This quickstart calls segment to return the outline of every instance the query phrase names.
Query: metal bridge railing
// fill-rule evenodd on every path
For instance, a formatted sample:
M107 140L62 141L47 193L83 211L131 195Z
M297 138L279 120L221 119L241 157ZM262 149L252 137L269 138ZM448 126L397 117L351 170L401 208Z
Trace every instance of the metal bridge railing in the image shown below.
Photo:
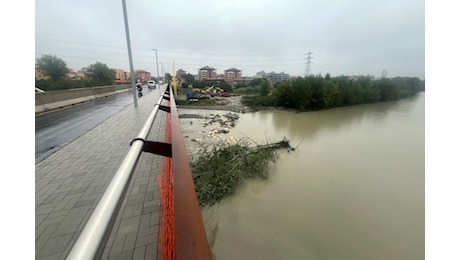
M91 216L66 259L97 259L101 257L115 220L139 159L142 152L149 152L171 158L172 162L172 170L174 206L174 216L169 216L174 222L174 255L169 259L211 259L210 253L192 178L175 102L171 89L168 84L167 90L163 91L147 120L136 138L131 141L131 147ZM170 113L171 143L154 142L146 140L150 132L153 123L159 110ZM161 105L162 100L168 100L170 106Z

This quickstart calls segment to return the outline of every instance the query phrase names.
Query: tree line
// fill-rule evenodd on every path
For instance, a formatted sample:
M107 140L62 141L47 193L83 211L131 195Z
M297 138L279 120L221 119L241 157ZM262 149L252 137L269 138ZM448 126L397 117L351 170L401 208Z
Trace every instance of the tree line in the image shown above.
M65 77L68 72L70 72L64 60L56 56L48 55L44 55L36 60L36 67L46 75L49 76L49 79L43 80L36 80L36 86L46 91L54 90L78 88L100 86L111 85L115 79L116 75L115 70L111 69L105 64L99 62L89 65L86 74L87 78L80 80L73 80Z
M395 100L412 96L425 89L425 82L415 77L402 77L375 79L370 76L355 76L351 77L347 76L331 77L327 73L326 77L319 76L299 77L288 82L282 82L278 84L270 90L268 81L263 81L260 86L260 93L256 96L244 97L243 102L251 106L272 106L290 108L302 111L312 111L344 106Z

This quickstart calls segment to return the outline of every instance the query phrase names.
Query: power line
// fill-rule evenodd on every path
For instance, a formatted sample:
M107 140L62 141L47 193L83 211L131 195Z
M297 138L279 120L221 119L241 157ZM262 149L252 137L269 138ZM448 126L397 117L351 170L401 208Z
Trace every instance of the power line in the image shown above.
M299 68L303 64L302 57L298 54L293 53L283 54L269 54L267 55L254 53L248 54L239 54L235 55L230 53L220 54L216 52L204 51L192 51L157 49L161 54L161 61L166 65L168 60L174 60L182 66L193 66L197 68L201 67L206 63L215 67L242 67L248 69L258 67L262 70L269 70L273 67ZM55 38L36 36L36 51L35 56L45 55L56 55L64 58L77 59L83 61L93 62L114 63L119 67L123 63L128 63L128 59L126 56L126 46L113 44L94 43ZM137 65L149 67L154 64L151 58L151 49L137 48L133 48L133 50Z
M224 53L220 52L208 51L198 50L200 51L192 50L178 50L158 49L158 52L164 53L179 54L185 54L194 56L196 55L200 56L205 55L213 56L213 57L217 56L230 57L248 57L252 58L257 57L261 58L284 57L295 57L295 56L299 57L304 54L299 53L277 54L269 53L271 54L264 53L238 54ZM73 41L66 39L52 38L48 37L36 36L37 39L40 39L53 41L53 43L60 42L64 42L74 44L88 45L95 46L115 48L125 50L127 46L121 45L114 45L108 44L94 43L79 41ZM133 50L140 51L151 52L151 48L133 48Z

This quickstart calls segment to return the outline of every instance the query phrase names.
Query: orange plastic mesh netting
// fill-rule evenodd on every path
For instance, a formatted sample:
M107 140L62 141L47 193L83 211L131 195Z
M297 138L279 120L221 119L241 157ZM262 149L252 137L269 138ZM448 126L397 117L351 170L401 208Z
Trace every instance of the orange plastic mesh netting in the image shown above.
M174 194L173 190L172 167L172 158L165 157L161 174L159 177L159 182L161 197L161 214L160 219L159 234L157 258L160 260L175 260L174 229ZM167 112L166 118L165 139L166 143L172 143L171 126L171 114Z

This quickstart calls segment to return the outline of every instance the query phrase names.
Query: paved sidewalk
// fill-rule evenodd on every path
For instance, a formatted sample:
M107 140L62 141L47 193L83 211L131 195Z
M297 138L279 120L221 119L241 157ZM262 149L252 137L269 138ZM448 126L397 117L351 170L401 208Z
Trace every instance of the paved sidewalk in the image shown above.
M145 88L143 97L139 99L137 108L132 104L42 161L35 165L35 259L64 259L68 254L116 171L130 148L130 141L136 137L165 87L165 85L158 89L151 91ZM163 163L163 157L147 153L142 153L104 252L102 259L156 259L158 231L160 212L160 197L158 179ZM159 110L148 139L156 141L164 141L166 112ZM166 105L166 100L161 103Z

